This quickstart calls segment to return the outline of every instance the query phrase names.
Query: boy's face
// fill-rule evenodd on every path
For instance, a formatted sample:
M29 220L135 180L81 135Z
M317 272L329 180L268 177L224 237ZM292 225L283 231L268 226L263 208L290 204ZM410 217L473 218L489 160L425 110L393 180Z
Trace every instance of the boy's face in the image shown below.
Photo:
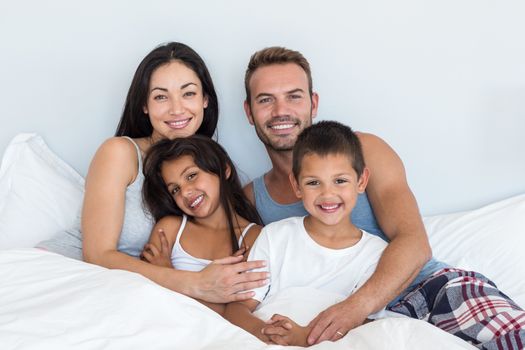
M304 155L301 164L301 170L297 180L291 173L290 178L291 182L297 197L302 199L305 208L312 217L327 225L334 225L338 224L343 220L349 220L350 214L356 203L358 194L364 192L368 179L368 169L365 169L360 179L353 168L351 160L347 155L339 154L330 154L322 157L314 153Z

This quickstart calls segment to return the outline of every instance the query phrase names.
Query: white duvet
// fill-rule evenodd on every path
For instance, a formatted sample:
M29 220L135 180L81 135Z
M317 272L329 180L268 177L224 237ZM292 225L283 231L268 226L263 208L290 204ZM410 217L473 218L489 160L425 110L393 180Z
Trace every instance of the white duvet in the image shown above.
M232 325L213 312L192 299L166 289L137 274L119 270L110 270L37 249L0 250L0 346L1 350L12 349L276 349L280 346L268 346L243 330ZM323 342L312 349L465 349L474 348L463 341L424 322L403 318L388 318L373 322L353 330L343 339L335 343ZM292 309L279 311L284 314L294 314ZM299 299L295 306L303 307ZM275 305L292 305L288 302Z

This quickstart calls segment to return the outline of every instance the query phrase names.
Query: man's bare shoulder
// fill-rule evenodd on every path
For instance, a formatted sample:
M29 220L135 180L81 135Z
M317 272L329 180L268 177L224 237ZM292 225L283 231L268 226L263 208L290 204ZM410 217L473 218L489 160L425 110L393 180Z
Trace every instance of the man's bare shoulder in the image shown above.
M253 205L255 205L255 198L253 186L253 181L243 187L243 190L245 194L248 199L252 204Z

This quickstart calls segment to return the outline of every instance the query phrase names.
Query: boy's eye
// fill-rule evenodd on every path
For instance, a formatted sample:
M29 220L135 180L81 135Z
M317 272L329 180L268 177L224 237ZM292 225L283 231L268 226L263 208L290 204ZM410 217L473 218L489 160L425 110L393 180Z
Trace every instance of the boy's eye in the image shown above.
M335 181L336 184L343 184L349 182L345 179L341 178L337 179Z
M306 185L309 186L314 186L319 185L319 181L315 180L313 180L306 182Z

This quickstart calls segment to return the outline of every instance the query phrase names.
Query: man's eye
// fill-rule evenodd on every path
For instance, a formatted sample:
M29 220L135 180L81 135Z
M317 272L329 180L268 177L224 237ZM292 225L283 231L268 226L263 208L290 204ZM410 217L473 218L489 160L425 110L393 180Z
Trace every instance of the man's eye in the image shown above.
M302 95L294 94L289 96L291 100L292 99L298 99L302 98Z
M262 98L258 100L258 103L267 103L271 101L271 98L269 97L264 97L266 98Z

